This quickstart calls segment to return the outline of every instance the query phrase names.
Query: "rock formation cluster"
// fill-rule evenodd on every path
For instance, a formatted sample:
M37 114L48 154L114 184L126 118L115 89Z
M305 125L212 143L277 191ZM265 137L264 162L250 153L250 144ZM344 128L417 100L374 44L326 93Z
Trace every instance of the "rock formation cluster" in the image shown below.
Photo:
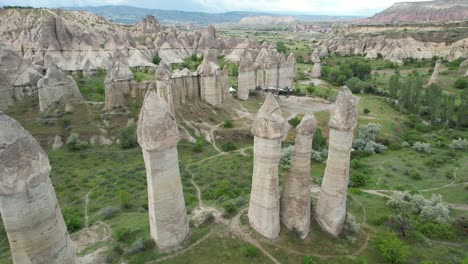
M14 263L33 263L72 264L76 263L75 251L74 246L69 236L53 187L49 178L50 166L47 155L36 140L15 120L0 112L0 170L0 211L8 238Z
M105 80L105 109L109 110L113 109L117 107L124 106L126 101L126 97L130 95L132 83L134 79L134 75L130 69L125 59L121 55L117 55L114 61L112 66L107 72Z
M268 238L276 238L280 231L280 217L279 188L278 167L281 154L281 139L284 133L285 123L281 113L280 107L273 95L269 93L267 96L263 105L258 112L252 128L252 134L255 136L254 141L254 164L252 180L252 187L248 212L248 216L250 224L257 232Z
M150 15L149 15L142 19L142 20L138 25L139 30L143 33L146 34L153 34L158 33L161 31L161 27L159 22L154 16Z
M277 52L275 47L271 46L266 49L264 45L259 54L256 58L255 62L257 66L257 87L272 89L275 88L285 88L294 89L294 74L296 62L292 52L286 59L283 54Z
M82 101L84 100L75 81L72 77L67 75L60 70L56 65L53 65L47 69L47 74L37 82L38 91L39 105L40 111L45 111L55 104L60 103L69 103L73 101Z
M223 87L222 74L220 67L217 61L217 56L218 54L217 49L209 49L205 52L203 62L198 66L197 71L197 75L199 75L200 83L200 89L201 99L207 103L212 105L216 105L220 104L223 100L225 93L224 91L227 87Z
M239 68L238 84L237 97L242 100L247 100L249 96L249 92L253 90L255 90L256 84L254 64L250 57L246 57L241 60Z
M311 187L310 168L313 135L316 129L317 125L314 115L308 114L303 117L301 123L296 127L295 152L290 169L285 179L281 196L281 209L280 211L281 221L289 230L295 230L303 239L307 236L310 228L311 212L311 196L310 191Z
M151 89L147 93L145 97L138 122L137 131L138 141L142 149L147 174L148 194L148 207L150 222L150 230L152 238L160 248L169 248L180 244L185 238L189 231L189 224L186 211L179 169L179 164L177 148L177 143L179 139L178 130L175 118L165 101L161 99L155 90Z
M5 110L9 107L22 100L26 96L33 96L37 95L37 81L43 77L30 63L21 57L18 53L5 43L0 42L0 110Z
M329 143L328 158L316 209L316 218L321 227L330 234L336 236L342 231L346 216L346 207L350 159L353 137L353 132L357 124L358 112L357 106L358 104L358 97L352 95L351 91L345 86L339 93L336 99L334 108L331 113L329 125L330 129L329 136Z
M373 35L365 35L357 38L350 35L344 35L340 34L318 42L322 51L327 51L328 54L336 53L342 56L358 55L362 55L366 54L366 58L373 59L377 58L379 53L386 59L402 65L407 58L420 59L432 59L435 55L449 61L468 57L468 47L466 44L468 39L462 39L449 44L444 42L425 42L417 40L409 36L404 38L396 38L383 34L375 36Z

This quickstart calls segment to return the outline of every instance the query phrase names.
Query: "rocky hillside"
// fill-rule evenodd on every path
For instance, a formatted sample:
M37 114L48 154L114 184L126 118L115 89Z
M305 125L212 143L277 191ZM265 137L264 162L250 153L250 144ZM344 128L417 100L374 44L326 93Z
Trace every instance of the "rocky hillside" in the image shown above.
M402 2L396 3L389 8L379 13L368 19L363 22L372 23L407 22L424 22L464 20L468 20L468 1L464 0L434 0L436 1L414 2Z
M246 17L241 19L238 24L239 27L247 27L251 28L264 27L278 27L291 26L298 23L298 21L296 18L289 16L256 16L252 17Z

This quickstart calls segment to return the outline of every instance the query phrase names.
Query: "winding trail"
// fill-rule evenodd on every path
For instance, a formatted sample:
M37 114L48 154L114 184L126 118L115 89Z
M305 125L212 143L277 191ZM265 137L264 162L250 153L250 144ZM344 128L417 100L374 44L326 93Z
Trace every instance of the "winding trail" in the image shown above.
M244 231L240 225L240 219L241 215L249 208L243 208L232 220L230 226L229 226L231 230L239 236L245 241L259 249L263 254L272 260L272 262L276 264L280 264L280 262L273 257L269 252L264 249L258 241L251 237L248 233Z
M85 206L84 210L85 220L85 227L88 227L89 225L88 207L89 201L89 197L93 190L94 190L99 186L95 186L86 193L85 198Z

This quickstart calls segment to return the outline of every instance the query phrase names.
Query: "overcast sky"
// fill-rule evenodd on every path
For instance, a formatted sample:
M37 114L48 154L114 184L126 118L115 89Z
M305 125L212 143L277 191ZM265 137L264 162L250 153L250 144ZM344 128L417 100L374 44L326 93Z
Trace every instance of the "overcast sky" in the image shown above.
M403 2L399 0L298 0L0 0L0 6L5 5L24 5L38 7L44 7L85 6L90 5L94 6L105 5L128 5L138 7L157 9L189 11L210 12L241 11L284 12L294 12L316 14L345 15L356 15L369 16L381 11L396 2ZM410 0L413 1L428 1L426 0Z

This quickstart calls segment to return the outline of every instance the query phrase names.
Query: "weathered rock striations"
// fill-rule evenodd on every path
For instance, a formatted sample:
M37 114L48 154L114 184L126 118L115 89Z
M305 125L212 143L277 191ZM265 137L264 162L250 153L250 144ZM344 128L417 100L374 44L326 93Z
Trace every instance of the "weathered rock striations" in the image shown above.
M223 100L224 94L222 84L221 70L219 65L217 61L217 56L218 54L217 49L209 49L205 52L203 62L198 66L197 71L200 81L200 89L201 99L207 103L212 105L216 105L220 104Z
M376 58L379 53L385 58L399 64L403 64L405 60L409 58L418 59L430 59L437 56L450 61L455 59L468 57L468 39L466 38L451 42L437 42L435 38L431 41L419 41L410 36L396 38L382 34L377 36L370 34L357 37L350 35L335 35L318 43L322 51L327 50L329 54L336 53L343 56L358 55L362 55L366 54L367 58L371 59Z
M22 100L26 96L32 96L37 95L37 81L43 77L30 63L21 57L18 53L5 43L0 42L0 110L5 110L9 107L15 105L15 103Z
M437 86L439 79L440 73L442 65L442 61L440 59L438 60L437 60L432 74L430 79L427 85L428 86L432 84L436 84Z
M249 91L254 90L255 90L256 82L255 78L254 65L251 59L247 57L248 58L243 58L240 63L239 69L238 82L238 86L237 97L242 100L247 100L249 96Z
M70 76L68 76L64 73L55 65L54 65L47 69L47 74L41 79L37 82L38 90L38 94L40 111L46 111L50 107L57 103L76 101L82 101L84 100L74 79Z
M248 215L249 220L251 227L267 238L276 238L280 231L280 214L278 169L281 153L281 141L284 131L285 123L281 113L280 107L273 95L269 93L267 96L263 105L258 112L253 124L252 133L255 137L254 142L254 164L252 180L252 185Z
M147 93L145 97L138 122L137 131L138 141L142 149L147 174L148 194L148 207L150 222L150 230L152 238L160 248L167 248L175 246L181 243L185 238L189 231L189 224L186 212L178 161L177 143L179 139L177 124L174 116L170 111L166 102L160 98L154 89L150 89Z
M125 98L130 95L132 83L134 78L134 75L130 69L126 61L123 57L123 55L114 55L115 59L112 66L108 71L105 80L105 110L111 110L117 107L124 106L126 101Z
M28 263L75 264L76 259L74 246L70 238L49 176L50 170L50 165L46 154L35 139L15 120L0 112L0 212L10 244L13 262L17 264Z
M320 53L318 49L315 49L313 53L312 52L311 60L314 64L314 66L311 75L312 78L320 78L321 76L321 66Z
M329 124L330 128L329 137L329 146L327 163L322 183L317 205L316 214L317 221L324 230L334 236L338 236L342 230L346 216L346 205L349 174L350 157L353 138L353 132L357 124L358 112L357 106L358 104L358 97L353 96L350 90L345 86L339 93L336 99L334 109L332 110Z
M316 129L317 125L315 118L313 114L307 114L302 120L296 129L295 151L291 166L284 182L281 198L281 208L280 213L281 221L288 229L297 231L303 240L308 235L310 227L311 211L311 195L310 191L311 187L310 168L313 135Z
M271 47L268 48L262 48L259 54L255 59L255 63L257 66L257 87L266 88L279 88L281 89L286 88L293 89L294 85L294 74L296 61L292 52L286 59L283 54L279 53Z
M171 113L175 114L175 109L173 95L172 83L173 83L171 79L172 74L171 70L171 66L164 61L161 61L157 70L156 71L155 75L157 92L160 97L166 101L171 112Z

